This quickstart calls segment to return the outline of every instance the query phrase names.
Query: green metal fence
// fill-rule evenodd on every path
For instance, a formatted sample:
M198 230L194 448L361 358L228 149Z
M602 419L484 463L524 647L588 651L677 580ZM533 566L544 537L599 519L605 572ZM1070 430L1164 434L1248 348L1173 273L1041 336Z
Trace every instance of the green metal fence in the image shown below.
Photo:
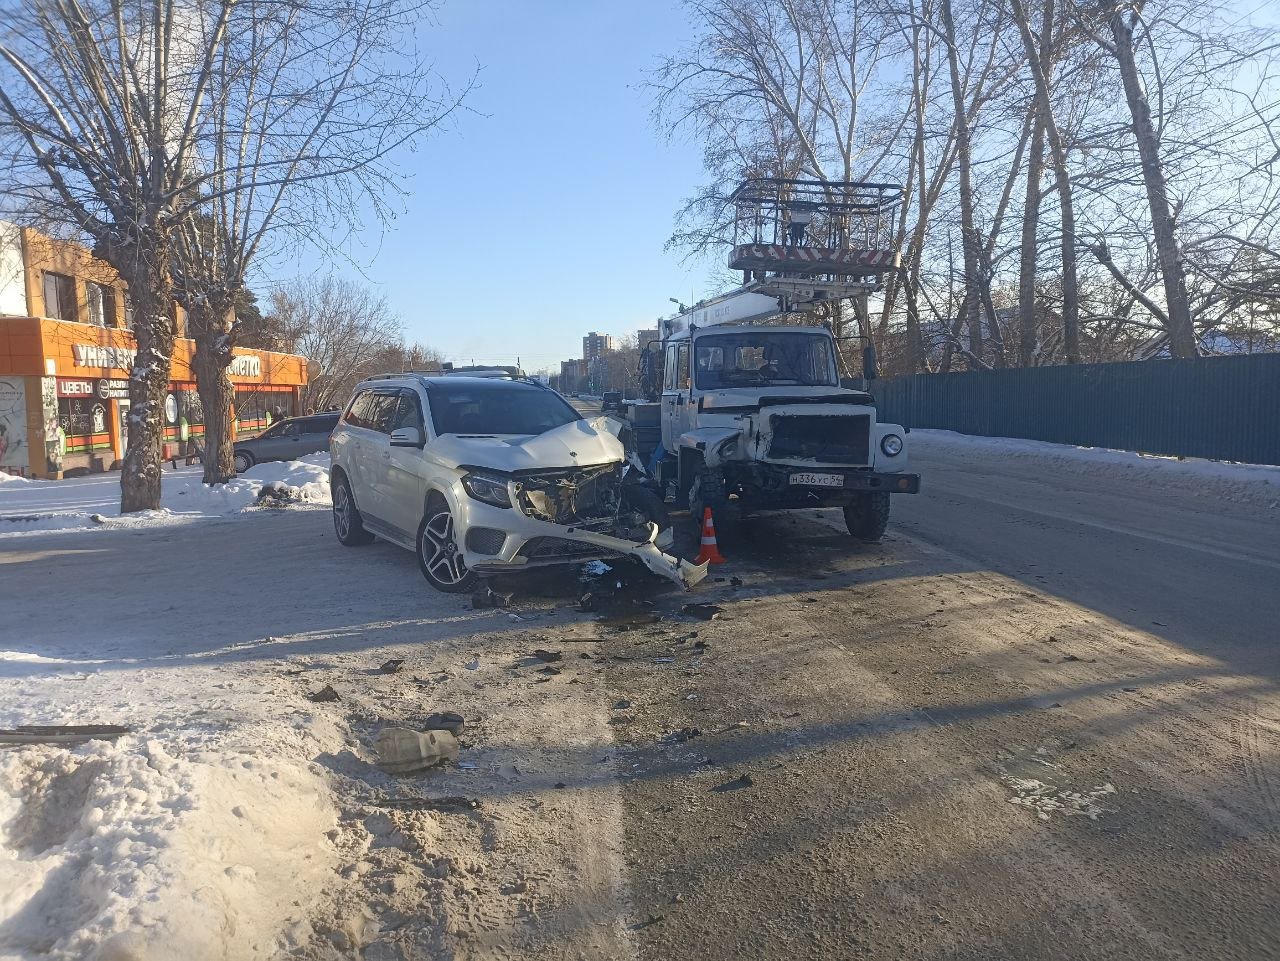
M1280 464L1280 353L1223 357L1047 367L908 376L875 382L873 387L882 420L912 427L944 428L968 434L1025 438L1059 443L1265 464Z

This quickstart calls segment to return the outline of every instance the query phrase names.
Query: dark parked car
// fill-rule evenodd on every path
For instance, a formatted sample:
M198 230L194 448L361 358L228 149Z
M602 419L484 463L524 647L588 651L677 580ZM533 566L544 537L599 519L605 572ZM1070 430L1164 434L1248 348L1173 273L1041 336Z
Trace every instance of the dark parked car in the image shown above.
M623 394L619 391L603 391L601 406L602 412L619 411L623 410Z
M336 426L340 415L339 411L308 416L283 419L253 438L235 443L234 464L237 473L242 473L257 462L294 460L307 454L328 450L330 434Z

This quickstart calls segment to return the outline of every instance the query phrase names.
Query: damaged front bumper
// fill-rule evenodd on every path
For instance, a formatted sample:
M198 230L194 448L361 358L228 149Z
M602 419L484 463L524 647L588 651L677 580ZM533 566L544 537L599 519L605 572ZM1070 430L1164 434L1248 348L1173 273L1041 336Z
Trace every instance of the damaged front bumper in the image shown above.
M692 564L665 552L672 540L670 529L660 534L657 524L645 522L618 500L623 466L618 463L607 470L551 471L512 479L509 488L512 506L504 509L467 496L464 488L455 491L464 561L470 569L480 573L513 572L537 567L633 557L652 571L688 589L707 577L707 566ZM574 474L586 482L566 484L563 476Z

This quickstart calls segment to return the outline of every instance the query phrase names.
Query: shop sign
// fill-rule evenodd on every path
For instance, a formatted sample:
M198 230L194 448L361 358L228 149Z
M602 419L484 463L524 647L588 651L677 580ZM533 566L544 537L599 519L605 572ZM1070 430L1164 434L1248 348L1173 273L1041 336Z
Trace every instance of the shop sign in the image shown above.
M247 377L261 377L261 358L255 355L236 355L230 365L230 372L232 376Z
M56 392L59 398L84 398L93 397L95 392L93 381L88 380L65 378L57 378Z
M130 385L128 380L103 378L97 381L96 395L102 399L129 399L129 389Z
M96 345L90 344L73 344L74 365L80 367L86 367L120 369L132 369L137 352L135 348Z
M164 410L167 423L172 425L177 423L178 417L178 406L176 398L174 394L171 393L166 396L164 403Z

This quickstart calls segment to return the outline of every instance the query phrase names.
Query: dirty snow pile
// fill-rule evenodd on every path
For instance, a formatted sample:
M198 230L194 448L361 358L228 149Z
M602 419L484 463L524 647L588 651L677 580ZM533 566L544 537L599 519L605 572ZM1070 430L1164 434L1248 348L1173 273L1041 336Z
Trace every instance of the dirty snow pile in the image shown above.
M1158 484L1163 489L1181 490L1198 495L1280 509L1280 467L1151 455L1127 451L1073 446L1025 439L964 435L952 431L920 428L912 430L911 436L922 456L936 450L961 461L968 460L989 469L994 460L1026 464L1037 469L1048 467L1055 472L1080 476L1126 477L1136 484Z
M166 488L162 494L162 507L178 512L193 512L201 514L224 514L242 511L254 505L265 487L272 486L285 491L290 501L329 507L331 502L328 475L329 456L323 453L296 461L263 463L254 466L244 473L221 485L205 485L198 477L187 479L180 485Z
M299 704L238 674L233 691L226 671L206 666L169 668L68 670L67 662L18 653L0 653L0 671L23 679L7 682L0 728L23 723L124 723L135 731L113 742L98 740L77 746L33 745L0 748L0 959L89 959L93 961L192 961L269 958L310 939L309 915L332 881L337 855L329 839L338 817L323 770L311 758L343 748L342 734Z
M205 517L242 513L258 507L263 490L270 487L276 495L271 506L287 505L305 508L327 508L331 505L328 475L329 455L323 452L294 461L261 463L222 485L204 485L199 467L163 473L160 510L119 515L119 475L115 473L56 481L22 480L17 484L5 484L0 493L0 536L28 532L154 526L187 522Z

